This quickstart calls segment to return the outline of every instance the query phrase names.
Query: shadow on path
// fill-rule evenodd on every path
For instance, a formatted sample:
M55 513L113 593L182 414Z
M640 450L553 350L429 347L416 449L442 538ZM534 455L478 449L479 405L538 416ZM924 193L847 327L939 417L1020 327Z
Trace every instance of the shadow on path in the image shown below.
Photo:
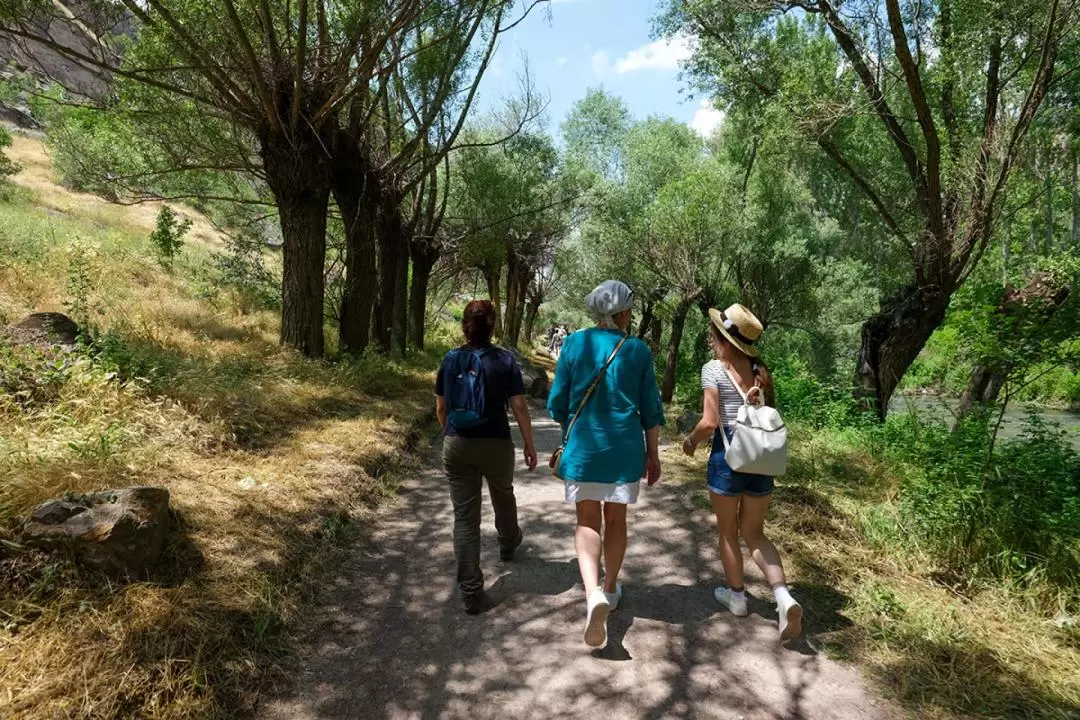
M431 468L409 481L350 564L341 568L308 646L303 669L286 695L265 702L265 718L537 718L606 716L624 718L892 718L895 713L867 693L857 673L816 654L806 642L787 648L779 646L770 593L752 568L748 575L752 614L737 619L717 606L710 593L719 571L711 514L693 507L690 493L678 487L643 488L641 502L630 511L630 545L623 570L624 600L609 621L609 643L601 650L589 650L582 641L584 605L573 548L573 509L562 501L562 485L543 466L530 474L521 467L515 482L525 539L514 562L499 562L489 505L485 507L483 566L495 607L481 616L463 614L453 584L450 503L433 451ZM542 464L559 439L554 423L537 422L536 435Z

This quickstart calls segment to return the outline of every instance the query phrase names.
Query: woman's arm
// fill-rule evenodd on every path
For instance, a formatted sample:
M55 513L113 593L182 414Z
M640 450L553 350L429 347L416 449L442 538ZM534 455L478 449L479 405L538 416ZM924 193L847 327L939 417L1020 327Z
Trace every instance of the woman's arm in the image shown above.
M538 462L534 444L531 423L531 419L528 409L525 395L516 395L510 399L510 405L523 439L524 446L523 451L525 460L529 470L534 470Z
M646 475L647 485L651 486L655 484L660 480L662 471L659 456L659 424L645 431L646 444L647 448L646 469Z
M441 428L445 429L447 417L446 402L444 397L440 395L436 395L436 413L439 424Z
M719 390L714 387L704 388L703 413L701 418L693 430L683 443L683 450L688 455L693 455L698 444L710 437L719 425Z

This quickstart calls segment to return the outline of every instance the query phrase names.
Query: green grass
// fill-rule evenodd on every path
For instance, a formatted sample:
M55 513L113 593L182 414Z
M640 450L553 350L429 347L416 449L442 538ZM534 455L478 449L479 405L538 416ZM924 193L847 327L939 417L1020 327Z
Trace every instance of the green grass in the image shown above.
M793 454L788 475L779 480L767 530L781 552L795 593L805 607L807 630L813 643L837 659L859 663L883 692L919 718L1010 717L1071 718L1080 713L1080 646L1075 629L1055 627L1054 618L1060 613L1076 613L1080 587L1067 591L1033 582L1022 584L1006 581L964 582L941 567L911 539L910 528L904 527L900 513L900 487L907 468L890 458L878 432L858 430L806 429L795 425L791 441ZM670 482L685 483L699 507L709 507L703 486L704 458L687 459L674 447L665 453L665 476Z

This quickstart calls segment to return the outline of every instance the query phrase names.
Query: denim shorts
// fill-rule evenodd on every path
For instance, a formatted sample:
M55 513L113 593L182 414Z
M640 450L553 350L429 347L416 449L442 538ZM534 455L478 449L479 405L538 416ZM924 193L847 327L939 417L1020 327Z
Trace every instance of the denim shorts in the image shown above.
M711 454L708 462L707 479L708 489L713 493L724 496L737 496L741 495L758 496L769 496L774 490L774 478L770 476L733 471L724 458L724 445L718 429L714 435ZM725 427L729 440L732 432Z

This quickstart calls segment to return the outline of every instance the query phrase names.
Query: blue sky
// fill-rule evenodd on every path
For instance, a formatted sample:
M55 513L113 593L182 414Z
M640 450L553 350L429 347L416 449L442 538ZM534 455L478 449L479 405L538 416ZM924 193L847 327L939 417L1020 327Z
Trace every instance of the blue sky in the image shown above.
M555 0L534 10L524 22L503 36L497 52L481 84L478 101L481 111L498 105L501 99L516 94L526 60L537 90L548 95L547 128L553 135L575 102L582 98L590 87L601 87L623 99L636 119L656 114L674 117L708 135L723 117L700 96L690 100L687 84L679 79L678 63L691 52L688 42L652 39L652 20L658 9L657 0Z

